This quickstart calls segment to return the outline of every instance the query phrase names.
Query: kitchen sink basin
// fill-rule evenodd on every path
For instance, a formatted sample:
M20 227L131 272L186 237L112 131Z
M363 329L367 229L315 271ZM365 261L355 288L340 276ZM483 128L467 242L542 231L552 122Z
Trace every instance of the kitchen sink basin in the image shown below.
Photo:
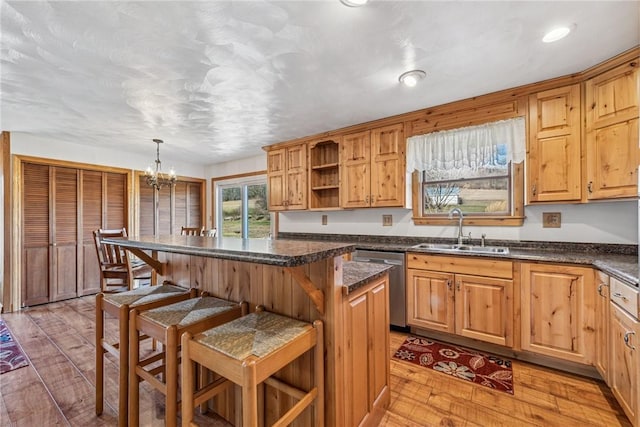
M422 243L411 247L417 249L440 251L459 252L479 253L500 254L509 254L509 248L500 246L488 246L466 245L449 244L429 243Z

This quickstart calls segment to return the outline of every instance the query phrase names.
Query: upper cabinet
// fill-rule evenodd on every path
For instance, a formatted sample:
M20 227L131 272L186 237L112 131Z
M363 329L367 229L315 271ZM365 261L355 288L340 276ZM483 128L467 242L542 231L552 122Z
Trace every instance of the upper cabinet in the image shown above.
M309 175L309 210L336 209L340 209L340 171L339 167L340 147L339 139L335 140L325 140L309 143L309 156L310 160Z
M618 67L588 80L585 87L586 109L586 164L587 198L591 200L631 197L637 196L638 138L638 119L639 113L638 94L639 74L637 60Z
M549 90L530 95L529 100L529 132L527 156L527 176L528 180L527 193L529 202L572 201L581 201L581 158L580 135L581 128L580 115L580 84L575 84L570 86Z
M307 209L307 143L302 143L268 151L267 155L268 173L268 200L269 210L273 211L294 210L302 210Z
M340 160L341 164L342 208L375 207L399 207L404 205L405 183L405 148L406 144L403 129L403 124L396 124L343 136Z

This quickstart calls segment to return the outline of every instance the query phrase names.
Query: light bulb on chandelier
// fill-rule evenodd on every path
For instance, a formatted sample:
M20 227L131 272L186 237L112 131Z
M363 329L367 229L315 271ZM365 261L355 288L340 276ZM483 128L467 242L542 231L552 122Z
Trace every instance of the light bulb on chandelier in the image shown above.
M145 172L146 183L150 186L158 190L166 186L170 187L176 184L177 178L176 174L173 168L171 168L168 174L163 173L162 170L161 161L159 155L159 148L163 140L159 139L152 139L157 145L157 156L155 162L155 171L150 165Z

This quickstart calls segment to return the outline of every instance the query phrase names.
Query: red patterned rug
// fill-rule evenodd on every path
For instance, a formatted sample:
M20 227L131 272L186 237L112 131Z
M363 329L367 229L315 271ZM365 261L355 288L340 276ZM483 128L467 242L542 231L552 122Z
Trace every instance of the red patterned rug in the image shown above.
M19 344L14 340L11 333L3 320L0 320L0 374L2 374L28 365L29 363Z
M430 368L436 371L498 390L513 394L513 377L511 365L511 360L484 353L458 346L420 337L409 336L400 348L396 351L394 358Z

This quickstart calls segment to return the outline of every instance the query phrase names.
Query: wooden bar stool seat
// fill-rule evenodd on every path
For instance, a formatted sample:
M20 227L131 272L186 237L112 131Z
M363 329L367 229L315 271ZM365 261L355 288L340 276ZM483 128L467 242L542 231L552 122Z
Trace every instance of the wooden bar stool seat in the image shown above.
M317 319L313 324L260 310L225 324L196 335L186 333L182 335L182 426L194 426L194 408L227 388L232 383L241 387L242 418L235 424L252 427L263 423L258 419L265 414L258 414L258 388L263 382L295 398L297 402L273 425L282 426L289 424L310 405L314 406L314 426L324 426L324 374L323 323ZM274 377L275 373L312 348L314 349L314 386L308 391L301 390ZM193 379L195 362L221 375L220 379L196 389Z
M111 353L119 363L119 389L118 426L126 426L128 417L129 335L129 309L134 308L143 310L150 309L195 297L197 293L195 289L190 290L169 284L164 284L159 286L147 286L128 291L117 293L99 293L96 297L96 414L100 415L103 411L104 403L104 361L105 353ZM104 324L106 312L118 320L119 330L119 338L117 343L110 343L106 341Z
M134 308L130 312L129 413L129 426L139 426L139 391L141 381L146 381L153 387L165 395L165 426L175 426L177 422L178 402L178 380L180 336L185 332L196 334L230 321L246 314L246 303L237 303L209 296L199 297L144 311ZM141 334L155 339L164 344L163 351L142 360L140 358L139 338Z

